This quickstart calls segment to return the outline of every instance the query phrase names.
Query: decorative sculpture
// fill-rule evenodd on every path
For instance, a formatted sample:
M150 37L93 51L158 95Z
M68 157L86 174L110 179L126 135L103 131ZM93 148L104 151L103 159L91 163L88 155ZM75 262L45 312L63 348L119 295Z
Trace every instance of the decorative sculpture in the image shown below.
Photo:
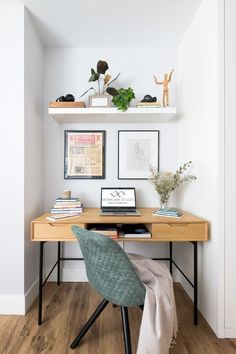
M153 75L155 80L155 83L163 85L163 98L162 96L163 101L163 105L164 107L169 106L169 92L168 85L171 80L172 75L174 71L174 68L169 75L169 78L167 72L165 75L164 73L164 77L163 81L158 81L155 75Z
M155 97L150 96L152 95L147 94L147 96L146 94L140 102L156 102L157 100L157 98Z

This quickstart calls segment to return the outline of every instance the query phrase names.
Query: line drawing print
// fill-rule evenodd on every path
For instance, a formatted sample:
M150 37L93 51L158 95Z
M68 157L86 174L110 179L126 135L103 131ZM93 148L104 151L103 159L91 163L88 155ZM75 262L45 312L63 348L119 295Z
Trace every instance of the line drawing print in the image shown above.
M119 130L118 133L118 179L149 179L150 170L150 165L155 166L159 171L159 130Z
M149 168L150 162L150 156L151 152L150 145L150 141L147 139L129 139L127 143L127 170L138 171L145 171Z
M136 142L133 147L132 155L134 160L139 166L140 168L144 167L146 159L145 160L145 155L143 150L140 146L140 143L138 142Z

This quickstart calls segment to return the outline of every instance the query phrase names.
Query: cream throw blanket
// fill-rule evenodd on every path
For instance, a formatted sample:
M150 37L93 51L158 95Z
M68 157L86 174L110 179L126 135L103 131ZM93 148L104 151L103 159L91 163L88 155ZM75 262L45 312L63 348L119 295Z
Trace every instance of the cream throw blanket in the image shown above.
M134 267L139 277L146 289L146 293L144 307L139 336L137 354L168 354L172 340L176 337L178 328L172 278L170 273L165 264L138 255L128 254L128 256Z

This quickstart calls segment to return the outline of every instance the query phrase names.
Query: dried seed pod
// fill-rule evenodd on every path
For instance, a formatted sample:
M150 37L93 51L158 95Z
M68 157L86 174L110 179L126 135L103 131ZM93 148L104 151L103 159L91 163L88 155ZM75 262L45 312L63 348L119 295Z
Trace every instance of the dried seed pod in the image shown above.
M99 60L97 64L97 73L100 74L105 74L105 73L108 69L109 68L107 62L105 61Z
M112 96L115 96L119 94L117 90L116 89L111 87L107 87L106 92Z
M111 75L107 74L106 74L104 78L104 84L106 85L111 79L112 78Z

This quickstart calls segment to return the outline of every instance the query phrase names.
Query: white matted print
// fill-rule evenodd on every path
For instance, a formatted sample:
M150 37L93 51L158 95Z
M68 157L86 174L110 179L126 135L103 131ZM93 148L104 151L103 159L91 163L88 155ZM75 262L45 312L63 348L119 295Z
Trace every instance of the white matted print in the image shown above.
M150 165L152 165L155 169L159 170L159 130L137 130L133 131L123 130L119 130L118 133L118 179L148 179L150 172Z

